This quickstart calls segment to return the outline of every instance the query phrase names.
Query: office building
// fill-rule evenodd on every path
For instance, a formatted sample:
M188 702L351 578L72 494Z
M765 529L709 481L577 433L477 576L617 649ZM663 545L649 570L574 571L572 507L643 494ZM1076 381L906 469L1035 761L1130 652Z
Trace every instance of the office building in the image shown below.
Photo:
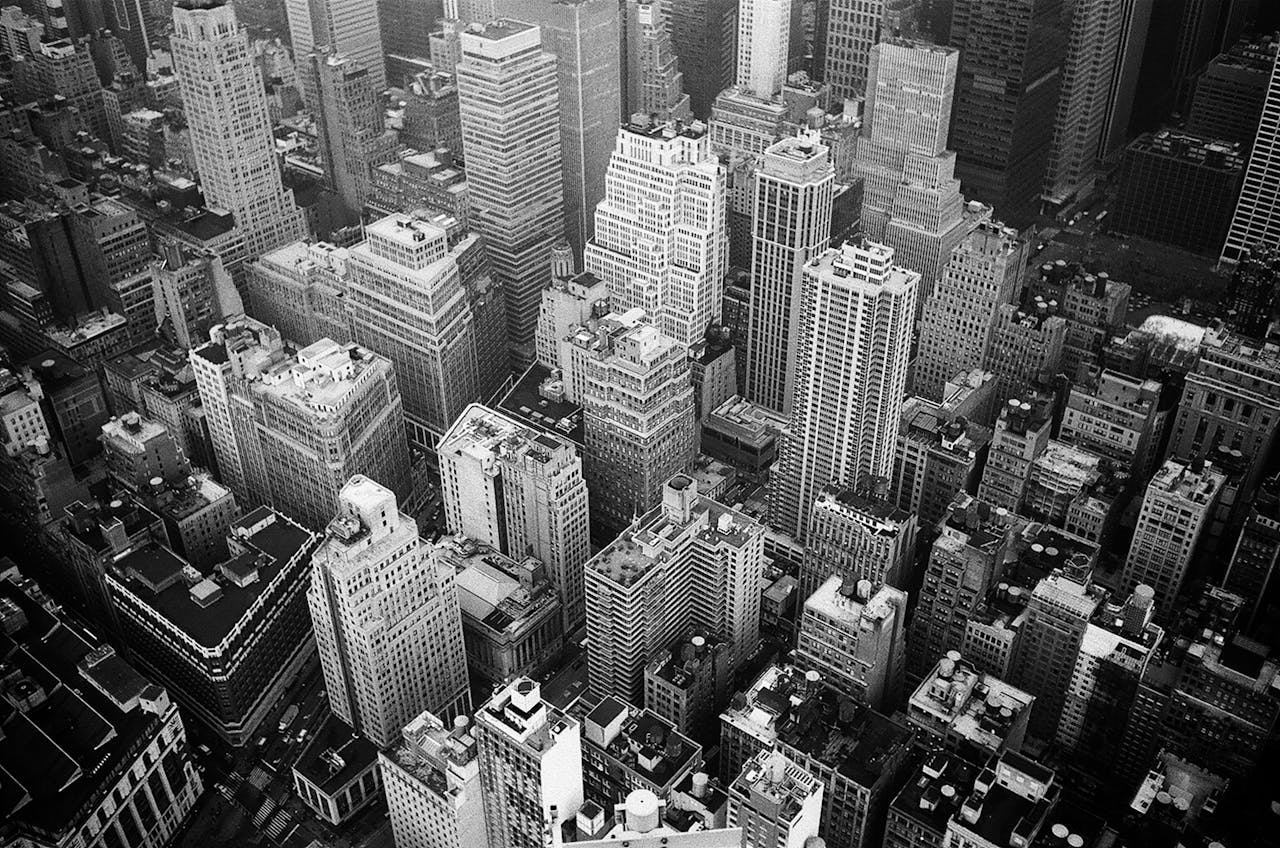
M674 49L667 20L667 4L628 0L622 8L625 18L622 23L624 64L622 70L623 117L644 114L659 123L690 120L691 116L689 96L685 93L680 61Z
M751 301L746 340L746 381L742 392L751 401L783 414L790 411L794 389L798 330L804 265L828 248L835 177L826 147L805 136L781 140L766 150L761 168L756 172L753 219Z
M469 711L470 704L459 605L453 570L429 557L413 519L399 511L395 493L366 477L355 476L340 493L340 509L312 557L314 563L308 598L329 704L334 714L380 747L393 744L408 721L424 706L447 720Z
M782 751L762 751L748 761L729 787L727 824L731 827L740 827L743 833L742 844L745 848L800 848L819 833L824 786L813 774L787 757Z
M286 0L285 7L292 53L299 65L309 62L313 53L326 52L330 55L345 57L367 72L371 93L379 97L387 86L384 52L378 15L381 4L375 0ZM307 80L305 74L300 74L303 79L303 94L308 106L314 109L318 102L315 80Z
M908 721L938 742L942 748L976 762L984 762L991 756L1007 750L1018 751L1022 749L1035 699L1033 695L977 668L957 651L950 651L940 658L909 698L906 708Z
M105 462L108 473L115 483L135 492L150 486L154 478L159 478L160 484L182 481L191 474L191 465L166 427L135 412L130 412L118 418L113 418L103 425L101 437ZM19 420L20 433L27 429ZM43 417L39 424L43 428Z
M582 742L580 722L543 701L538 683L527 678L516 679L498 691L475 714L474 734L479 744L480 775L485 823L491 845L536 846L545 844L548 830L558 829L561 822L573 820L583 805Z
M1054 377L1061 373L1067 336L1067 319L1053 311L1044 297L1025 295L1020 304L1004 303L997 308L990 338L982 368L995 376L997 398L1018 397L1034 389L1047 388Z
M860 482L891 475L907 370L919 274L893 264L893 249L866 240L831 248L804 268L796 373L802 377L797 383L791 423L782 443L770 492L770 525L801 541L806 534L811 503L823 486L833 482L856 487Z
M992 5L978 0L954 0L949 44L961 51L950 143L957 154L956 169L966 196L993 206L997 217L1020 229L1036 216L1053 142L1054 122L1048 119L1057 109L1070 22L1064 13L1062 0L1016 0Z
M917 397L910 397L904 403L890 492L898 508L916 516L919 526L932 528L942 519L955 496L962 492L976 495L993 437L992 429L974 421L945 404L939 404ZM979 384L984 394L990 394L993 383L989 380ZM987 377L982 372L970 373ZM957 384L948 382L949 389Z
M285 340L304 347L324 338L342 338L350 332L346 309L347 271L348 249L322 242L293 242L263 254L247 266L247 292L252 314L265 325L277 329Z
M652 326L642 323L639 310L604 319L595 333L577 333L572 339L575 362L573 379L580 380L585 438L585 474L594 507L592 513L593 534L607 541L662 500L661 490L669 478L688 469L697 453L697 424L686 347Z
M395 161L399 145L396 133L385 127L384 109L381 104L381 56L378 57L378 73L350 54L344 54L324 46L306 56L307 68L305 72L313 81L315 101L314 105L320 162L327 180L337 196L347 220L353 221L359 217L371 193L371 174L375 166Z
M589 557L587 485L584 480L581 459L574 445L568 440L534 430L494 410L474 404L465 409L438 444L442 496L449 529L512 557L534 556L545 565L560 601L565 634L583 621L582 567Z
M699 124L657 123L639 115L620 128L606 177L606 196L596 209L595 233L584 254L584 269L608 283L612 308L618 312L640 307L665 335L686 346L694 344L720 315L728 257L725 173L709 149L705 127Z
M406 725L401 739L387 750L379 752L378 759L395 844L401 848L488 848L489 844L485 820L479 772L479 750L474 730L465 716L448 725L427 710Z
M1169 441L1168 455L1186 462L1208 454L1211 450L1224 445L1252 457L1264 457L1271 450L1280 421L1280 349L1234 332L1224 326L1209 330L1203 337L1198 360L1188 374ZM1246 493L1256 487L1263 470L1261 462L1250 467L1244 486Z
M736 55L737 3L733 0L690 0L671 4L667 11L671 44L677 56L683 76L683 87L689 96L692 115L705 121L710 115L713 100L722 91L734 83L736 76Z
M918 527L915 515L899 508L873 486L859 489L828 485L819 492L812 505L800 576L799 591L802 599L808 598L833 575L841 576L851 588L864 579L870 583L873 592L885 584L906 590L910 583Z
M1050 816L1063 789L1054 771L1019 753L1007 751L987 761L969 793L961 803L960 814L948 820L944 844L970 846L974 848L998 848L1023 840L1030 841L1035 834L1048 831Z
M565 233L559 86L556 57L544 51L539 27L503 19L461 34L461 58L456 69L463 148L468 170L472 226L484 237L495 276L506 292L508 343L520 352L518 362L531 362L541 292L548 275L551 246Z
M759 475L771 466L776 456L776 446L779 435L788 422L786 417L744 399L740 396L733 396L707 414L702 422L701 449L705 454L727 463L744 474Z
M1060 371L1073 381L1088 382L1103 366L1103 351L1112 338L1125 332L1132 287L1101 270L1094 272L1080 264L1057 260L1040 266L1038 278L1033 275L1028 278L1029 292L1036 297L1035 310L1040 311L1039 303L1045 303L1044 311L1062 316L1066 323ZM1029 301L1025 305L1029 312L1033 304Z
M1195 92L1187 117L1187 131L1195 135L1239 144L1246 155L1254 142L1267 93L1277 46L1274 39L1265 38L1259 40L1243 39L1210 61L1197 79Z
M1238 143L1229 143L1168 130L1142 135L1126 146L1122 161L1115 210L1115 226L1117 230L1201 253L1216 254L1226 236L1244 176L1246 160Z
M728 699L734 667L728 642L697 633L672 643L670 651L659 651L644 669L644 706L686 735L702 738L709 732L713 735L717 726L719 706Z
M109 646L69 619L39 586L10 565L0 576L0 615L4 624L0 651L6 658L5 705L0 722L4 737L0 758L9 789L0 805L0 838L15 844L92 844L134 846L177 839L204 790L202 772L191 758L191 746L178 707L165 689L142 676Z
M1226 290L1225 319L1228 327L1243 335L1255 338L1264 338L1268 333L1276 301L1277 282L1280 278L1280 247L1271 247L1260 245L1245 253L1234 268Z
M832 574L818 589L806 598L800 616L795 661L797 665L817 671L828 685L859 702L887 714L896 709L904 694L906 593L889 585L873 589L869 580L852 580L839 574Z
M969 793L980 770L979 766L960 755L944 751L929 753L918 765L890 806L887 816L884 844L885 848L940 848L945 844L947 824L954 817L959 815L962 801Z
M888 807L910 768L913 731L905 722L853 703L822 683L819 676L793 666L768 666L747 691L736 697L721 715L721 773L738 775L751 758L768 749L776 749L818 779L824 789L819 836L836 848L880 845Z
M330 826L339 826L349 821L380 797L381 784L377 746L336 715L328 714L320 726L310 737L292 768L294 792L315 815Z
M1246 607L1242 612L1241 623L1245 632L1251 632L1261 613L1269 607L1275 594L1276 585L1273 581L1280 556L1280 499L1277 494L1274 477L1258 489L1246 515L1245 521L1222 582L1223 589L1245 599Z
M982 221L990 217L990 209L977 202L966 204L955 175L956 155L946 148L959 55L954 49L896 37L872 46L866 108L854 166L864 180L862 222L869 236L894 248L896 262L921 274L918 307L924 304L956 246Z
M191 362L210 430L220 474L243 508L268 504L308 527L321 529L338 509L338 492L352 475L364 474L387 485L399 496L409 492L409 466L402 407L395 372L390 361L354 344L341 345L326 338L286 356L277 333L249 318L213 328L210 342L192 351Z
M781 91L787 72L792 0L746 0L739 4L736 85L761 98L770 98Z
M116 560L105 578L123 637L128 640L135 660L169 687L180 704L222 739L235 746L247 743L311 654L313 644L305 594L316 535L268 508L261 508L219 529L225 536L228 557L216 564L197 566L157 542L134 550Z
M400 132L400 139L407 146L426 156L430 151L446 149L460 158L463 150L460 122L457 84L451 70L456 61L446 68L437 66L433 72L422 71L406 81L403 126ZM390 208L386 214L403 210ZM450 33L457 40L457 34Z
M1162 619L1172 613L1197 544L1207 528L1226 479L1222 472L1202 460L1186 465L1171 459L1166 461L1147 485L1128 555L1121 576L1121 591L1131 594L1140 583L1154 588L1157 615Z
M559 95L560 137L562 161L565 231L575 255L579 255L594 232L594 211L605 195L605 176L621 113L621 67L617 46L620 36L620 4L611 0L497 0L494 4L497 15L534 23L540 28L543 49L556 57Z
M821 58L814 69L819 79L829 86L834 101L862 99L868 95L868 81L872 48L887 35L895 35L908 24L913 4L910 0L832 0L823 4L815 30L815 60Z
M1000 411L978 495L980 500L1013 513L1019 512L1027 496L1027 485L1033 463L1047 450L1051 442L1052 412L1047 397L1030 395L1024 400L1012 399Z
M1061 73L1061 82L1043 199L1051 207L1062 208L1074 200L1086 196L1093 187L1096 168L1103 147L1109 97L1122 56L1121 49L1127 11L1123 5L1107 0L1084 0L1069 10L1068 35Z
M678 474L665 483L660 507L648 512L587 563L585 582L588 637L593 648L589 653L589 688L598 695L614 694L633 703L642 703L645 667L655 646L667 645L696 625L729 643L731 662L736 666L754 651L759 641L760 585L764 567L764 529L746 516L699 494L696 481Z
M415 215L397 214L371 223L364 228L365 240L348 250L346 305L354 341L387 355L395 368L412 443L430 450L467 404L481 395L476 321L462 281L460 257L477 236L453 232Z
M990 344L998 307L1017 301L1029 249L1029 244L1014 231L991 221L982 221L952 251L930 296L923 302L917 351L912 376L912 392L930 400L940 400L946 383L957 373L982 367Z
M1091 383L1073 385L1064 410L1059 430L1059 439L1114 461L1118 467L1129 470L1135 479L1145 479L1154 466L1157 450L1168 413L1161 409L1160 398L1164 386L1154 380L1142 380L1111 370L1105 370Z
M690 779L702 767L702 748L662 718L648 710L631 706L614 695L602 699L582 720L584 799L603 809L611 809L636 791L648 791L661 798L668 798L676 788Z
M468 666L472 679L492 686L517 677L539 673L559 656L567 629L563 629L559 601L544 564L530 555L519 561L464 536L445 536L429 548L428 558L435 568L453 572L462 616L462 627Z
M227 2L176 4L173 11L174 31L170 43L204 198L208 205L232 212L249 256L257 256L303 236L302 214L283 185L261 76L245 32L240 28L233 5Z
M51 427L51 436L65 447L67 459L74 469L101 453L100 433L109 416L106 401L98 375L69 357L54 350L46 350L27 361L24 366L31 371L31 379L24 380L32 390L38 387L40 404L46 421Z
M1220 257L1220 264L1233 264L1239 261L1247 251L1260 244L1273 245L1280 241L1280 52L1277 52L1273 62L1267 92L1245 175L1243 186Z
M588 271L566 277L555 277L542 293L536 342L538 364L549 369L559 368L564 373L567 363L560 362L560 355L569 351L559 343L578 325L586 325L593 319L603 318L609 311L609 291L605 282Z

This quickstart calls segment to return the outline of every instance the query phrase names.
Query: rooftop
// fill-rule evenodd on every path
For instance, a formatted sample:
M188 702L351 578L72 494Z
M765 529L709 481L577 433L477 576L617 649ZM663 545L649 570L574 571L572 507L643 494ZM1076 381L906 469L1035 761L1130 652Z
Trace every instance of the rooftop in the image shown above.
M330 715L312 737L293 767L294 771L327 795L335 794L377 763L378 748L336 716Z
M584 443L582 406L564 399L562 390L558 395L553 391L547 391L548 384L553 383L550 370L537 362L529 367L498 404L498 409L512 418L526 423L539 430L561 436L581 447Z
M1030 709L1034 701L1033 696L993 676L978 671L953 651L938 662L909 699L908 712L910 716L936 732L944 729L993 753L1004 747L1016 720Z
M475 624L497 633L514 632L554 614L559 607L558 599L540 562L530 559L522 563L463 536L443 537L434 547L432 551L445 553L455 568L458 597L463 615Z
M958 814L962 801L971 791L981 767L956 754L941 751L927 753L909 780L892 802L893 811L918 823L933 834L943 834L949 820Z
M584 739L602 749L613 760L661 788L667 788L675 780L701 763L701 747L678 731L669 723L650 710L633 708L613 696L607 696L587 715L583 723ZM620 726L611 734L611 726L622 719Z

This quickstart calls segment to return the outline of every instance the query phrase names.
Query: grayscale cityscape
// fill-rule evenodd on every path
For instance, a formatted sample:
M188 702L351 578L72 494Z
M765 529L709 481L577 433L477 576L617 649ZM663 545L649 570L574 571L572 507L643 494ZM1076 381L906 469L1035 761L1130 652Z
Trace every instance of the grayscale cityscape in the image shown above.
M0 0L0 848L1280 848L1280 0Z

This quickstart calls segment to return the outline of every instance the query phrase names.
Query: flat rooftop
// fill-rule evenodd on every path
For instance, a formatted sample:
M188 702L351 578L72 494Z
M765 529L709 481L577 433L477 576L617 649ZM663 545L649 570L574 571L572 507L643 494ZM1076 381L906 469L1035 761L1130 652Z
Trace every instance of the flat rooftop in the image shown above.
M378 748L336 716L330 715L312 737L293 767L296 772L327 795L334 795L377 763Z

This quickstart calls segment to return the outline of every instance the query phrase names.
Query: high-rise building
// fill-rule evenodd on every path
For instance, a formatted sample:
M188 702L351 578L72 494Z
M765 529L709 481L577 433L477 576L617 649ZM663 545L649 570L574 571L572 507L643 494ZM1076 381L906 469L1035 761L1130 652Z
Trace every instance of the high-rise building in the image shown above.
M597 332L574 336L572 354L586 358L574 372L575 381L581 372L586 478L594 507L592 511L593 535L606 541L661 502L662 487L672 475L686 471L697 453L697 422L686 347L653 327L639 322L638 310L602 320Z
M339 508L339 492L352 475L364 474L388 486L399 496L407 497L410 483L402 404L394 370L389 360L354 344L341 345L325 338L289 356L282 347L279 334L249 318L213 328L210 342L192 351L191 361L222 479L244 509L268 504L309 528L320 529Z
M1244 254L1233 270L1227 288L1225 301L1220 309L1229 327L1243 335L1255 338L1265 338L1268 333L1274 310L1278 302L1276 293L1280 286L1280 245L1272 246L1259 245Z
M303 215L284 188L261 74L246 33L239 25L233 5L225 0L185 0L174 5L171 48L204 197L208 205L231 211L249 254L255 257L303 236Z
M248 265L247 293L253 315L265 325L277 329L283 338L299 346L307 346L322 338L340 338L350 333L346 302L348 249L325 242L294 242L262 255Z
M1246 160L1239 145L1167 130L1135 138L1124 150L1114 211L1116 228L1128 233L1202 253L1213 254L1219 250L1230 225L1244 175Z
M582 474L582 462L572 442L527 427L491 409L475 404L468 406L438 442L442 497L449 529L514 558L533 555L545 565L560 598L564 634L572 632L584 619L583 566L590 555L587 487Z
M710 151L705 127L699 124L657 123L639 115L619 130L606 177L606 195L595 211L595 235L586 248L583 266L608 284L614 311L642 308L662 332L686 347L695 343L720 313L728 262L725 172Z
M1252 145L1257 132L1277 49L1276 41L1270 37L1259 40L1245 39L1210 61L1197 80L1194 98L1187 116L1187 132L1200 136L1240 144L1246 154Z
M747 360L744 393L749 400L781 413L789 412L794 388L798 329L804 265L827 248L830 238L834 175L826 147L806 137L784 139L766 150L761 169L756 173L752 247L751 303L745 354Z
M713 735L718 725L718 709L730 696L730 684L734 670L729 644L714 637L710 638L700 633L696 633L687 639L681 639L673 643L669 651L659 652L644 669L644 704L646 709L661 717L683 733L696 738L707 738L707 732Z
M481 392L478 329L463 282L459 260L476 235L450 231L416 215L398 214L368 224L364 229L365 240L348 250L346 302L353 340L387 356L395 366L411 442L429 451L467 404L479 399Z
M548 277L551 247L564 233L564 206L559 82L556 57L542 50L539 26L501 19L461 34L461 59L456 70L463 143L474 228L484 237L494 272L505 290L509 343L524 365L531 361L541 290Z
M1002 407L995 427L992 441L978 496L981 501L1013 513L1019 512L1026 496L1027 481L1033 464L1050 446L1052 427L1052 410L1046 396L1030 395L1023 399L1011 398L1006 406Z
M476 711L474 734L479 744L480 775L486 828L491 845L535 847L547 844L548 834L576 816L584 801L581 728L578 720L549 705L541 697L539 683L521 677L506 685Z
M613 0L495 0L496 14L539 25L543 49L556 57L559 94L560 136L565 214L565 233L576 255L580 254L594 232L594 210L605 195L605 176L621 113L620 60L617 48L620 35L620 4Z
M822 55L821 79L830 87L832 96L837 102L848 99L862 99L866 95L872 48L886 35L896 34L909 24L914 0L828 0L818 5L822 8L815 35L822 45L815 45L815 54Z
M1054 122L1048 119L1057 108L1067 36L1062 0L1016 0L991 4L978 0L954 0L950 44L961 51L954 118L950 142L957 155L957 170L965 195L993 206L997 216L1015 226L1024 227L1037 213L1053 140Z
M1280 349L1236 333L1225 327L1216 327L1206 333L1200 346L1200 358L1188 374L1169 442L1168 455L1185 462L1209 455L1218 447L1224 446L1250 457L1265 457L1272 448L1280 422ZM1265 464L1254 462L1248 471L1243 487L1246 494L1258 484Z
M992 429L977 421L989 420L989 415L960 409L946 403L940 404L917 397L910 397L904 404L890 489L899 508L917 516L919 526L932 528L942 519L955 496L961 492L976 494L992 439ZM979 371L970 373L982 381L973 393L991 397L994 387L990 375ZM947 393L958 385L948 382Z
M1055 772L1036 761L1014 751L1006 751L990 759L972 790L962 801L960 815L951 817L947 823L944 845L963 845L969 848L999 848L1021 838L1022 833L1050 833L1049 821L1062 790L1062 785Z
M623 119L639 114L649 115L657 124L675 120L683 121L691 118L690 100L684 89L679 59L673 47L667 19L669 4L644 0L624 0L623 49L625 60L622 70Z
M1220 262L1228 264L1238 262L1248 250L1260 244L1273 245L1280 243L1280 50L1274 58L1266 96L1245 175L1243 187L1222 251Z
M856 580L834 573L804 601L800 618L795 659L796 665L818 671L826 683L846 695L881 712L893 712L902 700L906 657L905 640L907 593L888 585L873 589L870 580Z
M923 304L917 353L912 375L912 391L916 395L933 400L941 399L945 384L958 373L983 367L999 306L1017 301L1030 245L1014 231L991 221L983 221L953 250L932 293Z
M373 96L380 96L387 85L384 52L380 29L378 0L286 0L285 7L293 56L300 63L308 61L311 53L327 48L331 55L341 55L353 61L366 71ZM304 76L303 90L310 107L316 104L314 82L309 85Z
M1015 644L1011 665L1010 682L1035 697L1028 732L1035 738L1048 741L1055 738L1072 682L1072 675L1090 621L1103 602L1105 591L1092 583L1087 555L1081 554L1079 563L1072 563L1039 581L1031 594Z
M563 372L569 369L560 360L560 355L569 351L561 343L577 325L587 325L591 320L601 318L608 314L609 294L607 284L587 271L572 276L555 278L542 292L537 335L537 362L548 369L560 368Z
M739 4L736 85L762 98L769 98L780 92L787 75L792 0L744 0Z
M1121 591L1131 594L1140 583L1153 588L1157 614L1162 618L1168 615L1175 605L1193 555L1203 533L1207 530L1226 478L1222 472L1201 460L1189 467L1173 460L1166 460L1147 486L1124 568L1121 574Z
M833 482L856 487L860 481L891 476L907 372L919 274L893 264L893 249L867 240L828 250L804 267L796 362L797 381L790 425L784 436L770 492L770 524L800 540L807 531L811 503L823 486Z
M582 725L584 798L601 809L611 809L637 790L648 791L661 798L667 798L703 766L702 746L682 734L667 721L647 709L631 706L615 695L605 697L584 716Z
M667 645L696 625L728 642L730 659L735 666L752 654L759 642L760 585L764 567L764 529L752 519L699 494L696 481L682 474L672 477L663 489L661 506L651 511L587 563L585 581L590 691L601 696L612 694L638 704L643 702L644 669L656 647Z
M1242 623L1248 632L1259 615L1269 607L1275 594L1277 584L1273 582L1280 564L1280 497L1277 492L1277 481L1273 478L1258 489L1249 508L1245 521L1222 583L1224 589L1246 600L1246 608L1242 613Z
M1061 440L1084 448L1114 461L1118 466L1129 470L1135 479L1144 480L1153 468L1167 413L1160 408L1161 383L1151 380L1140 380L1115 371L1106 370L1091 384L1073 385L1060 423L1059 436Z
M388 812L396 845L402 848L489 848L479 773L478 743L468 719L464 717L448 726L430 711L425 711L405 726L401 740L378 754Z
M1005 303L998 306L982 368L995 376L997 398L1011 398L1020 396L1034 389L1047 388L1051 380L1061 371L1068 328L1066 319L1051 309L1048 302L1041 296L1032 296L1025 292L1020 304Z
M908 699L906 709L908 721L950 750L979 762L1004 750L1020 751L1024 743L1032 707L1035 701L1034 696L991 674L982 672L957 651L949 651L937 661Z
M689 95L692 114L705 121L710 115L712 102L720 92L734 83L735 78L737 6L736 0L687 0L670 4L667 10L671 43L678 57L683 76L684 89Z
M368 67L350 55L333 52L330 48L318 48L307 57L310 67L304 72L312 77L315 94L314 107L321 165L349 220L358 219L370 194L373 167L395 161L398 144L396 133L384 127L384 114L378 82Z
M1079 0L1070 12L1069 35L1063 63L1052 145L1043 196L1046 203L1060 208L1088 193L1092 186L1104 139L1109 93L1118 70L1126 10L1123 4L1108 0Z
M820 827L824 785L813 773L791 760L780 750L764 750L749 760L728 789L727 826L742 828L742 848L801 848L812 838L817 837Z
M873 591L885 584L904 589L910 585L910 574L915 555L917 521L915 515L900 509L870 486L859 490L828 484L817 494L812 505L799 581L800 598L808 598L833 575L841 576L851 588L864 579L870 583Z
M452 569L433 565L413 519L399 511L395 493L364 476L355 476L345 485L340 496L340 509L312 557L313 567L308 599L330 708L341 719L381 748L395 744L403 728L424 707L448 721L471 710L458 599Z

